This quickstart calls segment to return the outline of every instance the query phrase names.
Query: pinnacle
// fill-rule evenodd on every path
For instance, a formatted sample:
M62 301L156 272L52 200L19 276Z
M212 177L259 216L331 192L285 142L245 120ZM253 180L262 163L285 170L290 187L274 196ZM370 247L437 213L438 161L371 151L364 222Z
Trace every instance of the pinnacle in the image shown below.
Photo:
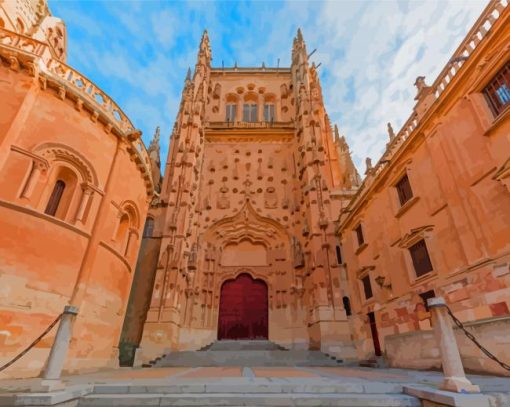
M335 142L339 142L340 140L338 127L335 123L334 127L335 141Z
M186 78L186 79L184 80L189 81L191 80L191 70L189 66L187 71Z
M301 42L304 41L302 33L301 28L298 28L297 33L297 40Z
M201 39L200 45L200 49L203 49L209 45L209 40L208 33L207 29L204 29Z

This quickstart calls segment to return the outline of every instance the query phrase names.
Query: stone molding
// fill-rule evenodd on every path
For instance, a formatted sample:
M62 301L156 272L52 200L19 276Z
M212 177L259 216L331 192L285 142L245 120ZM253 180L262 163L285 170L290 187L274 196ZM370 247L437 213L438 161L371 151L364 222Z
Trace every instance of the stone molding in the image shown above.
M122 261L121 262L125 265L127 269L130 274L132 273L132 269L129 263L123 255L114 248L105 242L104 241L100 241L99 245L103 247L109 251Z
M61 220L57 218L43 213L31 208L18 205L14 203L5 201L0 199L0 206L5 207L9 209L21 212L38 218L43 219L49 222L68 229L84 237L89 238L91 237L91 234L65 221Z

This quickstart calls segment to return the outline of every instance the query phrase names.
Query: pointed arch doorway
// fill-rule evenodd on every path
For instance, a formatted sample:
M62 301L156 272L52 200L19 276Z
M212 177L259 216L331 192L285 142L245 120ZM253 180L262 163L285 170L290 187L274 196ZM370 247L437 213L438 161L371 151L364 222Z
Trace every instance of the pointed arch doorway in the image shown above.
M245 273L240 275L234 279L225 281L221 288L218 327L218 339L223 340L228 339L232 340L251 339L268 339L268 289L266 283L259 279L253 279L250 275Z

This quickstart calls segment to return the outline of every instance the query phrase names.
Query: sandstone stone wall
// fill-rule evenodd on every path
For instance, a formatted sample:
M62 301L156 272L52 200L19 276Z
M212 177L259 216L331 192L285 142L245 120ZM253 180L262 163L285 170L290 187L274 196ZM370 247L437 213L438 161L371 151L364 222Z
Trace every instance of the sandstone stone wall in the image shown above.
M395 335L385 336L386 351L385 355L391 367L402 368L431 369L441 369L440 353L432 330L424 330ZM490 351L506 363L507 352L510 342L510 337L506 334L510 329L510 317L504 317L483 319L473 322L468 322L464 324L468 331L473 334L482 345L490 346ZM485 356L473 342L469 340L459 328L455 327L455 334L464 367L468 372L479 373L505 374L505 370L496 363Z
M437 356L430 330L430 316L424 304L427 296L442 296L461 322L486 321L472 328L485 339L487 348L492 349L505 361L510 360L509 348L501 338L510 336L509 325L498 321L510 315L510 196L508 172L510 144L509 134L510 124L508 109L496 115L490 108L483 91L488 83L510 60L510 50L500 45L510 41L509 14L507 9L492 28L491 34L470 54L469 59L449 82L449 87L441 93L435 86L420 85L415 109L409 121L397 135L392 135L387 150L375 168L367 168L367 177L358 194L341 218L340 231L353 308L351 321L358 357L364 359L374 357L375 347L367 313L374 313L378 340L392 365L403 367L437 367ZM482 357L475 356L459 336L467 368L480 371L504 373ZM412 246L421 241L426 246L431 267L421 274L411 255ZM412 196L403 204L396 186L405 175L409 181ZM362 279L370 281L373 295L367 295ZM365 242L361 245L355 230L361 225Z
M118 365L117 347L148 203L147 184L134 160L130 142L97 114L82 106L80 90L70 87L67 92L51 86L52 76L48 73L32 76L25 65L9 66L0 46L0 98L2 105L0 118L0 297L0 364L7 362L36 338L62 311L66 304L77 305L80 311L74 325L70 349L65 368L69 372L83 371ZM56 332L56 327L29 354L1 373L2 377L36 376L42 371ZM65 179L65 188L55 215L45 213L57 181Z

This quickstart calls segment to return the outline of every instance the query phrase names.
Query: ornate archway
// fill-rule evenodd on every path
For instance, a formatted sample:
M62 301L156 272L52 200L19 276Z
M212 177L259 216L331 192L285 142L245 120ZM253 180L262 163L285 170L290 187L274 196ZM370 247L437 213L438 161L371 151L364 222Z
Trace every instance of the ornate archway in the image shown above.
M263 280L255 279L247 273L243 273L236 278L224 282L221 288L218 324L218 339L233 339L237 340L242 339L268 339L268 289L267 285Z

